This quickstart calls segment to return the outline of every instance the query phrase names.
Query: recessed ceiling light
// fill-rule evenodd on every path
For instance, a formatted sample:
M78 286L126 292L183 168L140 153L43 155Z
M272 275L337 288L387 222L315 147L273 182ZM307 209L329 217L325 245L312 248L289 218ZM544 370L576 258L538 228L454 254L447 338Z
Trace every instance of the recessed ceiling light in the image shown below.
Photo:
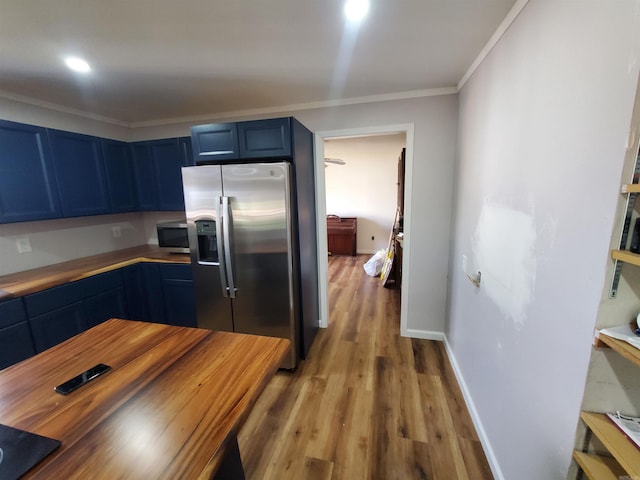
M347 19L354 22L362 20L368 12L369 8L369 0L349 0L345 3L344 12Z
M91 71L91 67L86 61L80 58L76 57L67 57L64 61L68 68L74 71L82 73L87 73Z

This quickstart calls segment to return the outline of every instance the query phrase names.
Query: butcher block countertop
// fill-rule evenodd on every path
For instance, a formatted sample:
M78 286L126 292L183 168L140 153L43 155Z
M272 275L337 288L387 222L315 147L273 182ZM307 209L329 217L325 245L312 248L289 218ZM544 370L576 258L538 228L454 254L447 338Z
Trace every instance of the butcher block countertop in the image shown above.
M27 473L24 479L187 479L210 480L225 462L241 470L236 436L256 401L290 349L289 340L117 319L111 319L33 357L0 372L0 419L5 425L60 440L62 445ZM110 365L111 370L67 395L56 394L53 387L99 363ZM230 451L237 454L229 459Z
M0 277L0 301L42 291L49 288L141 262L179 263L190 264L190 258L188 254L176 254L167 252L154 245L143 245L139 246L64 262L48 266L11 274Z

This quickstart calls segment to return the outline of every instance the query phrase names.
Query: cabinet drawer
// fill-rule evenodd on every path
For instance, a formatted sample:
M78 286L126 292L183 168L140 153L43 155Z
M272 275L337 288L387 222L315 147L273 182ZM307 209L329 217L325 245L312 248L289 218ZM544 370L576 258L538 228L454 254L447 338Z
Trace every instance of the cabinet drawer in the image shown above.
M193 273L192 268L190 264L160 264L160 274L162 279L171 279L186 280L193 281Z

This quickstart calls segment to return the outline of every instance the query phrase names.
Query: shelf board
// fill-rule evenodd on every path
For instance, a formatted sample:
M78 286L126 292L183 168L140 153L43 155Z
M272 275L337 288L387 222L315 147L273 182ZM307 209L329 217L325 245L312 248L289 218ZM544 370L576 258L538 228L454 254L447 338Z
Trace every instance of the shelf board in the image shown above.
M623 262L632 264L640 267L640 254L633 253L629 251L625 250L613 250L611 253L612 258L615 260L623 261Z
M640 366L640 349L638 349L623 340L619 340L608 336L604 334L598 334L598 341L600 344L604 344L614 350L619 354L628 360L632 362L638 366Z
M576 461L586 475L591 480L618 480L627 475L627 474L614 458L574 451L573 456Z
M582 411L580 417L613 456L629 477L633 478L640 477L640 449L636 448L635 444L623 434L605 414L586 412Z
M621 188L621 193L640 193L640 184L623 184Z

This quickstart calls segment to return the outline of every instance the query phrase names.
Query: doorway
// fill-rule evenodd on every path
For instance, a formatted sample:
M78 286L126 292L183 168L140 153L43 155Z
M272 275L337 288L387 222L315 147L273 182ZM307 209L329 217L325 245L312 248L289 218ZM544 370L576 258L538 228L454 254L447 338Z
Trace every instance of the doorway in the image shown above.
M320 304L320 326L326 328L328 324L329 314L328 289L328 255L326 215L334 212L327 212L327 198L325 164L325 141L334 142L356 138L365 139L370 136L372 143L378 137L403 135L405 142L405 178L410 179L413 162L413 124L404 124L356 129L340 130L321 132L315 133L316 157L316 182L318 245L318 261ZM365 254L381 245L387 249L389 232L393 224L391 220L385 229L386 233L380 239L380 233L371 233L371 229L380 228L371 224L365 225L363 229L358 226L358 236L367 235L358 241L359 249ZM403 265L410 265L410 242L407 241L410 235L411 215L411 182L405 181L404 228L405 238L403 252ZM406 296L407 288L403 288L401 294L401 305L400 320L401 334L406 335L407 326L406 309L407 300ZM405 287L409 281L407 268L402 268L405 273L403 280ZM394 188L390 195L394 198L393 209L395 214L395 200L396 192ZM394 155L394 164L400 154L399 149ZM343 168L334 162L329 164L336 168ZM392 186L395 186L395 173Z

